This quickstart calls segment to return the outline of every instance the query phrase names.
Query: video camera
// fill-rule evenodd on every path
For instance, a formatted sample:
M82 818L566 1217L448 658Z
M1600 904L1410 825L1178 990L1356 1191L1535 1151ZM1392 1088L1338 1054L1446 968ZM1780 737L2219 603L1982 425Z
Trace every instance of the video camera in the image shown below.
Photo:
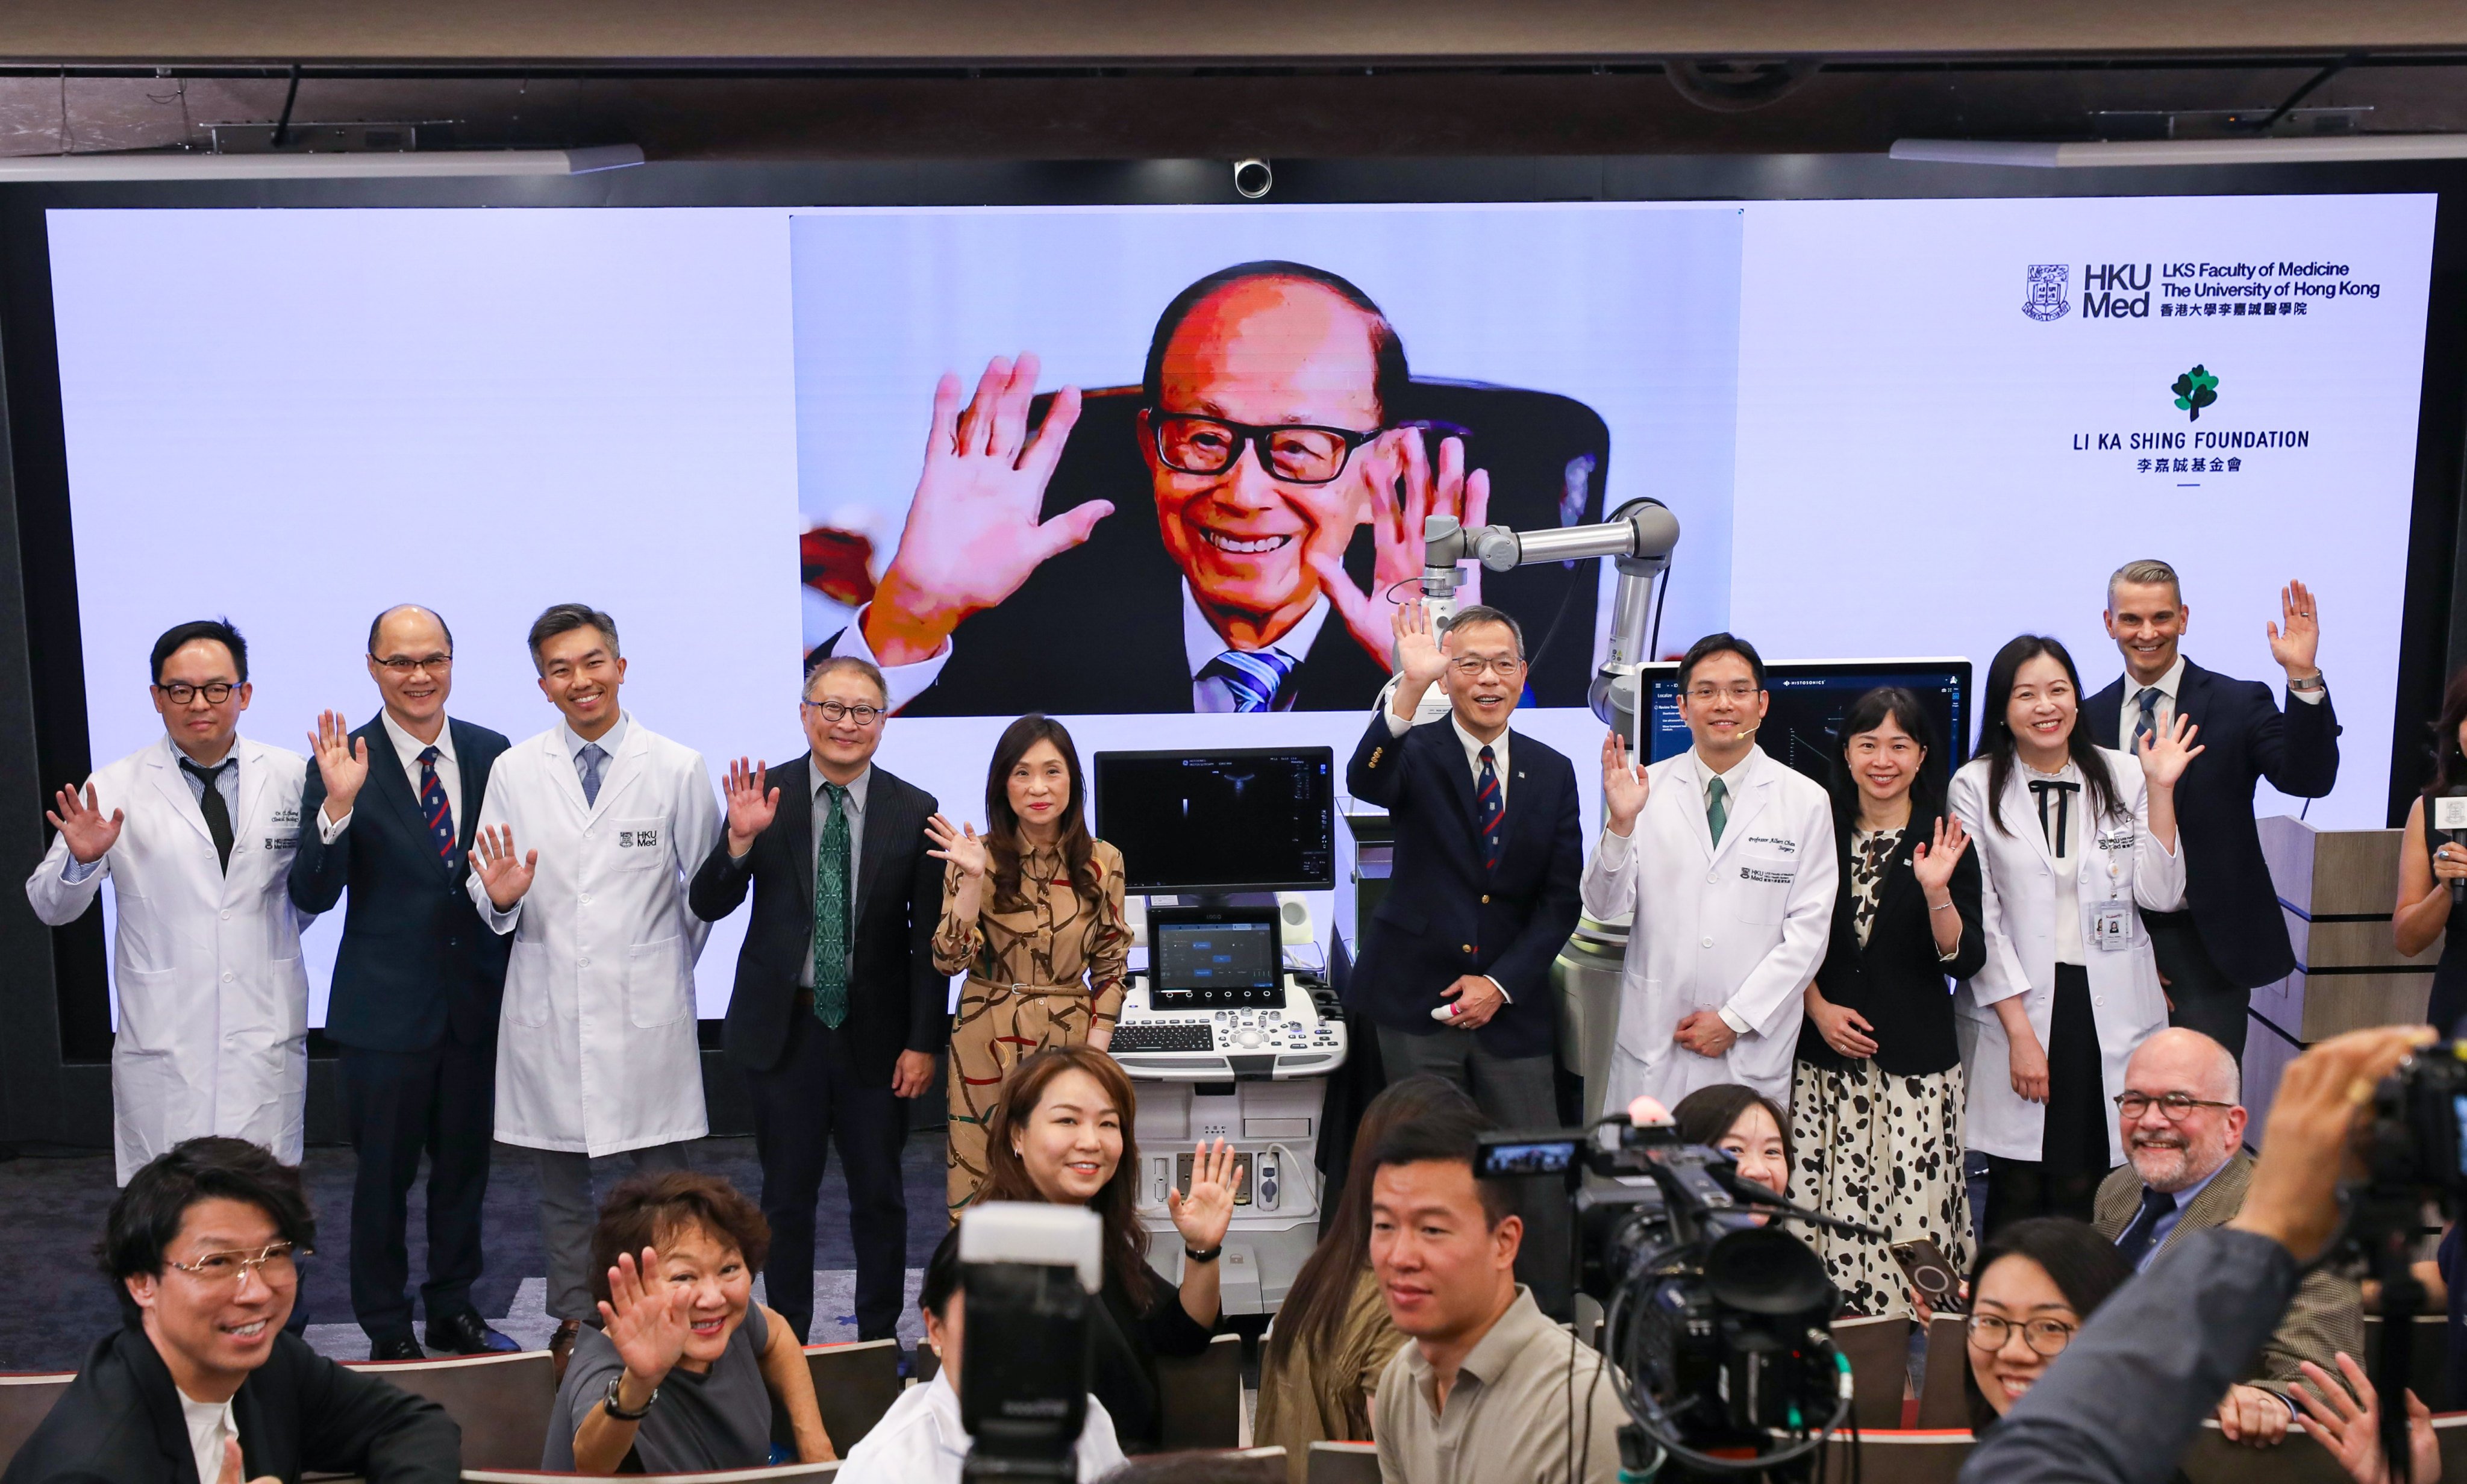
M1560 1175L1575 1211L1571 1264L1575 1288L1605 1307L1600 1348L1626 1379L1620 1394L1632 1420L1619 1432L1622 1467L1641 1477L1668 1465L1671 1476L1744 1474L1771 1471L1811 1456L1850 1419L1850 1367L1829 1338L1839 1294L1815 1251L1768 1220L1784 1216L1879 1237L1884 1234L1801 1208L1737 1176L1733 1158L1711 1148L1682 1144L1669 1123L1636 1124L1617 1113L1586 1130L1490 1134L1482 1138L1477 1175L1497 1180Z
M1085 1425L1092 1363L1090 1315L1101 1285L1101 1223L1085 1206L1022 1203L985 1203L962 1212L959 1241L964 1317L959 1384L962 1425L973 1441L962 1472L964 1480L1076 1480L1075 1448Z

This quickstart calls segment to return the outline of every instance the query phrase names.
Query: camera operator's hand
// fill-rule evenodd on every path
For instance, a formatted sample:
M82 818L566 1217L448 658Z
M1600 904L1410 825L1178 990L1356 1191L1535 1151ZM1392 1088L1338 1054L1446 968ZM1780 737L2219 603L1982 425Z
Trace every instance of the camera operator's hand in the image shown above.
M2293 1420L2288 1404L2273 1393L2250 1384L2232 1384L2219 1405L2216 1414L2224 1435L2229 1440L2256 1448L2275 1447L2284 1441Z
M2245 1203L2229 1226L2266 1236L2285 1247L2299 1262L2309 1262L2326 1247L2340 1224L2334 1190L2352 1151L2355 1114L2370 1101L2377 1084L2399 1067L2415 1048L2431 1044L2435 1036L2428 1025L2406 1025L2349 1032L2318 1045L2289 1064L2281 1076Z
M2316 1364L2305 1360L2300 1367L2308 1384L2295 1388L2294 1396L2306 1412L2303 1429L2314 1436L2359 1484L2386 1484L2389 1474L2379 1442L2380 1413L2377 1392L2364 1368L2343 1351L2335 1357L2346 1384L2342 1386ZM2437 1484L2440 1474L2440 1451L2428 1406L2410 1390L2407 1395L2410 1446L2410 1473L2412 1484Z
M1166 1198L1168 1213L1188 1247L1204 1250L1220 1246L1229 1228L1239 1180L1234 1153L1226 1140L1218 1138L1212 1151L1204 1139L1195 1148L1191 1186L1188 1196L1169 1187Z

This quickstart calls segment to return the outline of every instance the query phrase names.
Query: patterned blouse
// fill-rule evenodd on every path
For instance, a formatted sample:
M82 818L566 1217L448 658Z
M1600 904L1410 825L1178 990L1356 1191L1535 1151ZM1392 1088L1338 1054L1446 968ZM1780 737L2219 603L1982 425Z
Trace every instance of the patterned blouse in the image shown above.
M1881 897L1887 872L1899 848L1904 829L1879 830L1854 829L1851 843L1851 881L1854 927L1860 946L1866 948Z
M1110 1023L1118 1018L1126 986L1127 956L1132 938L1124 914L1125 887L1122 861L1117 848L1098 839L1091 855L1101 884L1100 899L1093 906L1065 880L1059 852L1050 848L1030 851L1020 857L1020 897L997 902L988 878L976 919L962 923L953 910L962 871L955 864L946 869L939 921L932 942L935 968L941 974L965 974L996 984L1068 985L1087 978L1096 1021Z

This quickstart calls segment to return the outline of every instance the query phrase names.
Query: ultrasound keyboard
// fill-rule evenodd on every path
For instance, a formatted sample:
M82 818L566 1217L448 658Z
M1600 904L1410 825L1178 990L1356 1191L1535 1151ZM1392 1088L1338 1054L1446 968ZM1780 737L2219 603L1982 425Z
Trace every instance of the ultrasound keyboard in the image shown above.
M1215 1081L1324 1076L1342 1066L1348 1052L1345 1024L1331 1002L1324 1010L1309 985L1295 974L1284 977L1285 1001L1281 1006L1156 1008L1145 980L1134 978L1110 1044L1109 1052L1132 1076L1145 1080Z

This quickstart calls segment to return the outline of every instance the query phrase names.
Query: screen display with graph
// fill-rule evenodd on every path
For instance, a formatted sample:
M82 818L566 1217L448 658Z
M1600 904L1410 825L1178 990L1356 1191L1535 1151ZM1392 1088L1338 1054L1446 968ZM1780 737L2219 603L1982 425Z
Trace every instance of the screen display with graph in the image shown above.
M1768 665L1770 706L1756 741L1767 753L1820 782L1826 782L1841 719L1859 695L1878 686L1900 686L1917 693L1936 732L1939 755L1948 773L1969 755L1971 720L1966 708L1973 667L1966 659L1912 659L1853 662L1802 662ZM1663 669L1652 681L1650 753L1654 761L1680 754L1692 744L1680 711L1676 665Z

